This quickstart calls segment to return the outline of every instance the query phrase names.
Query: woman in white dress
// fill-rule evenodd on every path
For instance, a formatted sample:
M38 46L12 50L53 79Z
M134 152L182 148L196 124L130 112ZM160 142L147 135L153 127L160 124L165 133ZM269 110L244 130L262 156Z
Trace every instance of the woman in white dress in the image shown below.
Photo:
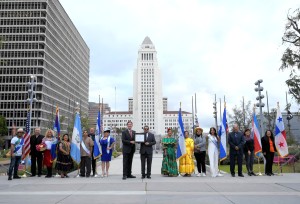
M210 164L210 169L211 175L212 177L223 176L220 174L218 174L218 143L220 140L219 136L218 136L215 128L213 127L211 127L209 132L208 139L208 153Z

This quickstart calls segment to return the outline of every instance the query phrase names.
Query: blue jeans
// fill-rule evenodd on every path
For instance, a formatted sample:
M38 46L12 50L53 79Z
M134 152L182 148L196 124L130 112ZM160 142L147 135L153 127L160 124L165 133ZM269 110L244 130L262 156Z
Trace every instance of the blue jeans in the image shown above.
M14 169L14 173L13 176L17 176L18 171L18 167L21 161L21 156L13 156L15 157L11 157L11 161L8 173L8 176L10 177L12 176L12 172Z

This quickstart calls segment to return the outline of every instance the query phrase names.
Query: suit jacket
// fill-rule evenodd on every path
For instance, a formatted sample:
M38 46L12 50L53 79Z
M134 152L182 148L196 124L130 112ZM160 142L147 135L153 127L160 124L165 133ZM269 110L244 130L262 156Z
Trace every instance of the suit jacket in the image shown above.
M262 150L263 153L269 154L270 152L270 148L269 137L267 136L265 136L261 138ZM277 152L275 144L274 137L272 138L271 139L273 143L273 147L275 152Z
M39 135L37 138L35 135L32 135L30 138L30 144L31 154L30 152L31 156L33 154L38 154L38 153L42 154L43 153L36 150L36 145L41 144L44 137L43 135Z
M153 153L153 149L152 146L156 144L156 142L154 134L148 132L148 136L146 139L146 133L144 134L145 140L145 142L146 142L150 143L147 145L144 143L141 143L140 150L140 154L151 154Z
M230 146L230 154L243 154L243 147L245 143L244 135L239 131L237 132L230 132L228 136L228 142ZM235 149L236 145L239 149L237 150ZM234 135L237 134L237 136Z
M135 141L135 133L136 133L133 129L132 132L132 137L131 137L128 129L127 129L122 132L122 135L123 153L134 153L135 151L135 144L131 144L130 141Z

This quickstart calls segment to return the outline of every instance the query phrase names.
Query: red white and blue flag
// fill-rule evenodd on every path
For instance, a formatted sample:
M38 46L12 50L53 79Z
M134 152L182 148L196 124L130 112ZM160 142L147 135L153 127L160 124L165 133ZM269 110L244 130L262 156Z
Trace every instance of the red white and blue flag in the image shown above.
M253 112L252 125L253 136L254 142L254 154L256 155L262 151L261 138L259 127L257 119L255 112Z
M288 155L288 148L286 140L286 132L284 126L283 118L280 110L279 103L278 101L278 103L277 114L275 126L275 144L278 154L282 157L284 157Z
M30 142L31 126L30 122L31 120L31 112L28 108L27 114L26 125L25 129L24 142L24 149L23 149L24 151L22 155L22 160L26 159L26 158L30 152Z

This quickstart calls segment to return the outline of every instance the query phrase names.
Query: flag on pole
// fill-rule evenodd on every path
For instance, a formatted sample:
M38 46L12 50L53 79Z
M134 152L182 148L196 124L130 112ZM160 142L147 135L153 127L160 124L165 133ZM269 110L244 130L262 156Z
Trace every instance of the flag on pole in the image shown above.
M56 106L56 112L54 125L53 129L57 134L57 141L60 141L60 126L59 117L60 119L59 114L59 108L60 107ZM56 142L52 144L51 149L51 158L53 162L56 159L57 155L57 142Z
M227 123L226 112L226 102L224 105L224 109L223 116L218 134L220 138L220 156L219 154L220 161L225 160L227 156L227 139L226 137L228 129Z
M279 105L279 101L278 103L277 114L275 126L275 144L278 154L282 157L284 157L288 155L288 148L286 140L286 134L285 130L282 116Z
M82 133L81 126L80 115L77 111L76 113L74 123L73 133L72 135L71 148L71 152L70 154L73 160L78 164L79 164L81 159L80 154L80 144L82 140Z
M94 145L94 149L93 153L94 155L94 159L98 159L101 155L102 154L101 149L100 142L101 126L101 114L99 109L97 118L96 123L96 131Z
M27 157L30 152L30 142L31 126L31 112L28 108L27 114L26 125L25 129L24 142L24 151L22 155L22 160L23 160Z
M253 112L252 124L252 128L254 143L254 154L256 155L262 151L261 138L259 127L257 119L255 112Z
M186 150L184 134L184 128L182 118L181 109L180 107L178 114L178 140L177 153L176 158L179 159L184 156L186 155Z

